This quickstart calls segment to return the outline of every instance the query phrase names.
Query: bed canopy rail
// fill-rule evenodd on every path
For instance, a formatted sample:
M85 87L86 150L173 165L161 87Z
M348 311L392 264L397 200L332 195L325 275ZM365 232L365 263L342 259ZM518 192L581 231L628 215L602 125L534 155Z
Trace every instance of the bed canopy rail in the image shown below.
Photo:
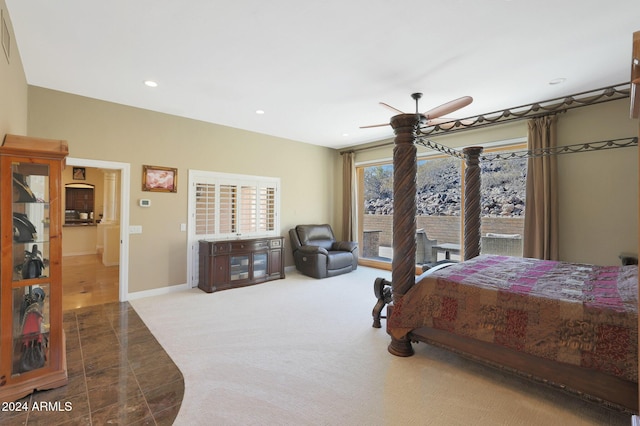
M485 154L480 156L481 161L503 160L533 158L545 156L594 151L638 146L638 137L630 137L607 140L575 144L542 149L530 150L511 151L507 153L501 153ZM417 137L416 144L451 156L465 161L465 155L463 151L453 149L423 137Z
M451 121L434 126L425 126L426 122L416 123L415 134L416 143L420 144L464 160L463 154L459 151L438 144L426 138L428 136L471 130L484 127L556 113L564 112L568 110L631 97L631 83L627 82L612 86L562 97L511 108L481 115ZM355 148L350 148L340 151L341 153L350 152L358 152L385 147L395 143L395 139Z
M450 121L432 126L420 126L418 135L428 136L443 133L449 133L501 124L508 122L532 118L538 116L567 111L567 110L630 97L631 89L631 84L627 82L612 86L567 96L515 107L480 115Z
M483 155L479 158L483 161L517 159L543 157L544 156L565 154L583 152L596 151L619 148L638 146L638 137L630 137L628 138L621 138L609 140L576 144L543 149L531 150L515 151L507 153L499 153Z

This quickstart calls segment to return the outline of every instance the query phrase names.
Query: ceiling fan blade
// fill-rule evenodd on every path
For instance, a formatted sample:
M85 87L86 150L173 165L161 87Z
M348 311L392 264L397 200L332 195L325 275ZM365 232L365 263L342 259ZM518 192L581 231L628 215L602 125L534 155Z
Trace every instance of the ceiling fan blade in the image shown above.
M389 126L390 124L391 123L386 123L384 124L378 124L374 125L360 126L361 129L368 128L381 127L385 126Z
M473 98L469 96L464 96L441 105L430 110L422 114L428 119L437 118L455 111L464 107L470 104L473 100Z
M379 102L379 104L384 106L395 112L399 113L400 114L405 114L404 112L390 105L383 102Z

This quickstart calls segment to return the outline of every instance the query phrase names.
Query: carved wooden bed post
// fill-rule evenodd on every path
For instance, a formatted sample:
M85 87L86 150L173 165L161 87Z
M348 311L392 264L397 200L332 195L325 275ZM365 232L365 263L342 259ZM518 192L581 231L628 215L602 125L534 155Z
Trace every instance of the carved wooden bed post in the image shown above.
M479 157L483 150L483 147L468 147L463 149L466 164L465 173L465 188L464 192L465 196L464 207L464 260L468 260L477 256L480 254L481 229L481 179L479 161Z
M392 290L394 303L398 303L404 295L415 283L416 222L416 198L417 149L414 143L418 126L424 124L425 118L417 114L403 114L392 117L391 124L396 135L393 154L394 174L393 188L394 192L393 209L393 248L392 271ZM414 353L409 340L405 339L400 340L392 338L388 351L397 356L410 356Z

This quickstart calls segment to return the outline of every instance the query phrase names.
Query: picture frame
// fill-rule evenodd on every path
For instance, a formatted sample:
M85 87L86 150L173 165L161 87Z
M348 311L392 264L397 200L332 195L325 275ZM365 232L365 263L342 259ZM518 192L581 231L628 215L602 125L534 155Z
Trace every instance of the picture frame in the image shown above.
M86 168L82 167L73 167L72 173L73 175L73 180L86 180Z
M178 172L177 168L166 167L146 165L143 165L142 180L142 191L177 193L177 176Z

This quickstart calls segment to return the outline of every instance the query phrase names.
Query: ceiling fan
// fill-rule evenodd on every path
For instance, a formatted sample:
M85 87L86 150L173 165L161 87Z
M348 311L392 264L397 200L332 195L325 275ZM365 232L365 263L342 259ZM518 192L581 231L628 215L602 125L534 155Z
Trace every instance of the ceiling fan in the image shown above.
M443 116L462 108L472 103L473 98L469 96L464 96L453 100L431 109L421 114L418 109L418 100L422 97L422 93L414 93L410 96L416 101L416 114L421 116L426 120L425 125L428 126L432 126L444 123L451 122L451 126L447 126L452 128L456 119L444 117ZM380 101L379 104L399 114L406 114L406 113L390 105ZM380 127L390 125L390 123L384 123L386 124L381 124L362 126L359 128L367 128Z

